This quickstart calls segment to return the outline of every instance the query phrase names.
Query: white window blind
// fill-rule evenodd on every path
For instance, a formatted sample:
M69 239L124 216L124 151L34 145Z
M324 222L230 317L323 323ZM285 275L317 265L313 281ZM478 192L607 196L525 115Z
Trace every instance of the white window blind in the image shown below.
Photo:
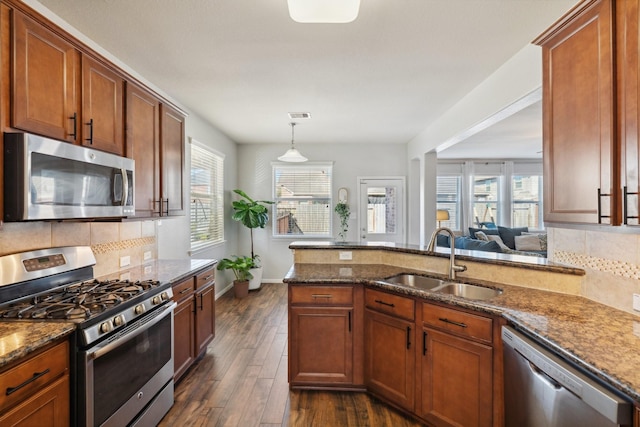
M223 181L224 173L224 156L215 152L192 140L191 147L190 219L191 252L209 245L222 242L224 238Z
M306 237L331 237L332 201L331 197L332 181L332 164L283 165L279 164L273 166L273 188L275 201L273 219L273 236L280 236L304 235Z

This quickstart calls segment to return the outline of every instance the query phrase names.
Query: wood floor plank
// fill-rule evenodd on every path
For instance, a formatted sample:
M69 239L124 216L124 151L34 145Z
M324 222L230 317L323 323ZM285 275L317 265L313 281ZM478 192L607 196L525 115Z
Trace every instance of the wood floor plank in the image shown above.
M263 364L262 369L259 375L260 378L275 378L278 368L282 358L282 355L287 345L287 334L277 334L274 338L268 352Z
M288 361L287 357L281 357L272 388L262 418L261 422L266 423L282 423L286 414L286 406L289 399L288 374Z

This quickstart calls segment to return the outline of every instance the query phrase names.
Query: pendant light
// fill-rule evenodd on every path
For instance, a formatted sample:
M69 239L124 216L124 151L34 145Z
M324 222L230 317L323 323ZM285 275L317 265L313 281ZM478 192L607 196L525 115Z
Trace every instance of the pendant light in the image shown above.
M300 152L295 148L294 143L294 128L296 124L295 122L290 123L292 134L291 144L291 148L286 151L282 156L278 157L278 160L285 162L304 162L308 160L306 157L302 156Z

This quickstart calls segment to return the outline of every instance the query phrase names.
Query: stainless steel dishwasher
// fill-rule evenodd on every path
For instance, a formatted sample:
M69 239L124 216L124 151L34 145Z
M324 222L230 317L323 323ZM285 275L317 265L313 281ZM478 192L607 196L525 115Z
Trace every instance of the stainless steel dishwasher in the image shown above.
M603 427L625 425L632 425L632 405L628 400L592 379L575 367L511 327L503 326L502 333L504 352L505 421L506 427Z

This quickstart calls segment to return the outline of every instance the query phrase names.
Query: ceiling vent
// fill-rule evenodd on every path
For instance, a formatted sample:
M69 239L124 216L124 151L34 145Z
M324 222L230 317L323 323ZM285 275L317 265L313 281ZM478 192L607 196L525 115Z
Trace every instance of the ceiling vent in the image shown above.
M307 112L289 112L288 115L290 119L295 120L306 119L310 119L311 117L311 113Z

